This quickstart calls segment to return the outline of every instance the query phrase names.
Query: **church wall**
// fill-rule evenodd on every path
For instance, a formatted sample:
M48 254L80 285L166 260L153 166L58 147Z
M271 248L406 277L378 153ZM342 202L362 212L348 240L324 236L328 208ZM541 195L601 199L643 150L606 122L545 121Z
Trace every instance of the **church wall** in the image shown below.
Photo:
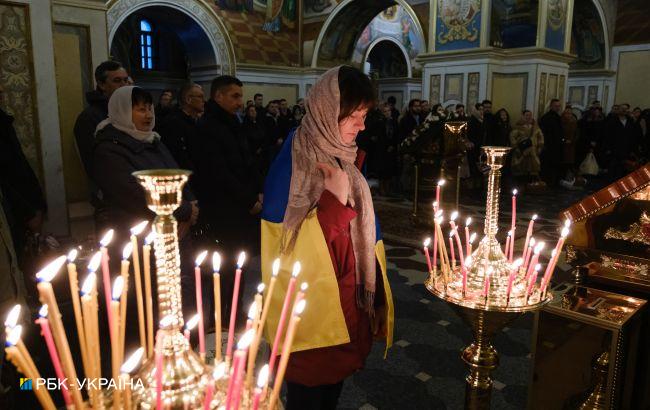
M285 98L291 106L294 104L298 98L304 98L310 88L315 82L318 77L319 73L315 72L272 72L268 70L260 69L256 69L251 67L243 68L237 70L237 76L244 84L244 101L253 99L254 94L258 92L264 94L264 105L271 100Z
M650 93L648 93L648 84L650 84L650 44L639 44L641 45L623 46L614 47L612 55L612 69L616 71L616 90L613 103L629 103L633 109L636 105L642 108L650 107Z

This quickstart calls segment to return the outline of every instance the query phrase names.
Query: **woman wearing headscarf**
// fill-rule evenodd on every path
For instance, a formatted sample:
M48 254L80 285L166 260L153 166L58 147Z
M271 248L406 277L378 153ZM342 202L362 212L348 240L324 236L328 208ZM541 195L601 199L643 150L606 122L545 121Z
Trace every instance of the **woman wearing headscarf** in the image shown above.
M541 167L540 154L544 145L544 137L541 130L534 119L531 110L525 110L510 135L510 141L512 148L512 172L515 178L519 179L528 184L535 184L539 183L539 176Z
M386 272L384 251L377 225L369 187L358 167L356 136L364 127L364 118L374 99L374 90L367 76L355 68L342 66L328 70L312 87L306 103L306 113L300 126L288 139L271 167L266 181L262 222L262 271L265 282L269 282L272 261L279 256L281 260L281 269L272 302L266 331L271 341L275 335L281 307L293 263L300 260L303 269L297 281L308 283L307 305L294 341L286 375L287 387L287 409L335 409L344 379L362 367L371 347L373 336L386 338L387 348L392 344L393 305Z

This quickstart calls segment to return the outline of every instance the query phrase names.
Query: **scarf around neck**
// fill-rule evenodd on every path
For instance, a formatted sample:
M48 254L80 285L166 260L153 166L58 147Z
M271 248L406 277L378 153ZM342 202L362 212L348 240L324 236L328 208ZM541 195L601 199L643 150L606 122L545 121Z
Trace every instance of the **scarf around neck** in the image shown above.
M348 195L348 202L358 215L349 223L355 260L356 298L358 307L363 307L372 317L376 284L375 245L376 234L375 215L370 190L364 176L355 165L357 149L356 143L347 145L342 141L339 131L338 119L340 111L340 93L338 85L339 67L335 67L324 74L311 89L306 101L306 113L295 133L292 143L292 172L288 202L283 221L281 252L290 252L293 248L301 225L310 211L316 207L324 188L324 178L315 165L320 162L336 167L340 166L347 175L350 182L350 191Z
M159 134L153 131L155 124L155 116L152 123L149 131L141 131L136 128L132 120L132 92L135 86L123 86L113 92L108 103L108 118L100 122L96 129L96 133L110 124L117 129L127 134L138 141L145 143L151 143L155 138L160 139Z

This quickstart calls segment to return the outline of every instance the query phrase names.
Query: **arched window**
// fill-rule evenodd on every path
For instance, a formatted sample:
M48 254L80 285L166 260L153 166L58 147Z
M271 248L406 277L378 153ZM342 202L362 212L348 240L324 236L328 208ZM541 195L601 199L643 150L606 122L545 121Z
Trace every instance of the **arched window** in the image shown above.
M153 32L151 24L146 20L142 19L140 22L140 46L141 68L145 70L153 70L153 61L152 54Z

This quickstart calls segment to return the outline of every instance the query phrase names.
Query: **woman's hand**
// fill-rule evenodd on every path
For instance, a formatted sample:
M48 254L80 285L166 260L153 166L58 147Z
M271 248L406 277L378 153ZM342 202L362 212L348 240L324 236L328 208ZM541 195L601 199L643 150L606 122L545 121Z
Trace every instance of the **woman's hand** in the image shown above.
M334 167L325 163L317 163L316 167L323 175L325 189L329 191L344 205L346 205L348 201L349 188L349 179L346 173L342 169Z

